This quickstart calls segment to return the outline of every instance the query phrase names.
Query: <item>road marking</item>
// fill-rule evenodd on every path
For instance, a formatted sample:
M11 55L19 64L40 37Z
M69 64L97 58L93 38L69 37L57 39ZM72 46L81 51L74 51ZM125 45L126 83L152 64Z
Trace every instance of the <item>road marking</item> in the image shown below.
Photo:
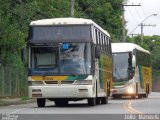
M123 107L128 111L131 113L133 112L128 108L126 104L123 104Z
M132 107L132 103L133 104L131 100L130 100L127 105L130 110L134 112L132 113L139 114L144 114L144 113L140 111L135 109L135 108Z
M27 108L20 108L22 109L18 109L10 113L10 114L14 114L19 111L26 109Z
M132 101L131 99L130 102L129 100L127 104L125 104L127 103L123 104L123 107L133 114L144 114L144 113L132 107L133 102Z

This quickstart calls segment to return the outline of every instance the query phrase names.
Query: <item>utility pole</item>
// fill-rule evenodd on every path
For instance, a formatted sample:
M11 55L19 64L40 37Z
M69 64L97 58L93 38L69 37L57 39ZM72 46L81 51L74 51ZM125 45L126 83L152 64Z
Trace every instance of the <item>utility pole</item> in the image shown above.
M71 17L74 17L74 6L75 0L71 0Z
M156 13L152 14L147 17L139 24L129 33L129 35L133 35L131 33L135 31L140 25L141 27L141 39L143 42L143 25L144 27L143 23L152 16L157 16L159 14L154 14ZM145 26L147 26L146 24ZM150 25L149 24L149 26L150 26ZM152 24L152 26L153 26L153 25ZM155 26L155 25L154 24L154 26Z
M128 5L124 4L122 4L123 15L122 16L122 28L123 26L122 35L122 42L126 42L126 36L125 23L126 25L125 18L125 14L124 16L125 11L124 6L133 6L131 7L135 6L133 7L138 6L142 6L140 4L136 5L133 4L131 5L126 4Z
M148 26L155 27L157 25L149 25L151 24L146 25L142 23L138 26L141 26L141 44L143 44L143 28L144 26Z

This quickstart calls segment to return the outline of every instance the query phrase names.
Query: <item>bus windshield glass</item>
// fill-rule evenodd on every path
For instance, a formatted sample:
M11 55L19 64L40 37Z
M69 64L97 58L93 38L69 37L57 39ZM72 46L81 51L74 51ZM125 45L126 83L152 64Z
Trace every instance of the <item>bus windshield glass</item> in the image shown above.
M114 82L124 82L130 80L128 79L129 77L129 71L130 73L129 69L131 69L130 66L131 63L129 61L130 54L128 53L114 53L113 56L113 65L114 69L113 72Z
M43 45L35 46L31 46L31 63L30 74L34 74L53 75L57 74L60 75L65 75L84 74L90 74L91 70L91 52L90 43L60 43L55 45L41 46Z

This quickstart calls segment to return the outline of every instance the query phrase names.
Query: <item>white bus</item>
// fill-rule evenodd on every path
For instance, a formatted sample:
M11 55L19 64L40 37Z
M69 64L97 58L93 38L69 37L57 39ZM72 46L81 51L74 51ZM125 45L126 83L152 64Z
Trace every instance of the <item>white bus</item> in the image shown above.
M152 86L152 70L151 65L150 52L135 44L131 43L112 43L113 64L113 85L112 94L113 98L119 98L123 96L131 96L132 98L136 98L147 97L150 92L151 92Z
M106 104L108 101L108 97L110 93L112 82L112 62L111 43L111 39L109 34L94 22L92 20L79 18L55 18L53 19L46 19L34 21L30 23L29 35L28 39L29 57L28 79L29 87L29 97L33 98L37 98L37 103L38 107L45 107L46 99L54 101L56 106L60 106L67 105L69 101L76 101L84 99L88 99L88 105L93 106L96 104Z

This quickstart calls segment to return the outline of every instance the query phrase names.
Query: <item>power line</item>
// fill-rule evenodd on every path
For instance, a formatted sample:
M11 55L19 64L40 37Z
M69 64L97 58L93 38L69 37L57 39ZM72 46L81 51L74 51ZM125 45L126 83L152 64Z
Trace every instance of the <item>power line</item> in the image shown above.
M133 17L132 14L133 16L133 12L130 8L129 6L126 12L128 11L130 16L134 19L136 19L132 22L136 22L138 24L139 23L137 19L137 17Z
M154 26L149 29L145 29L145 26L144 28L147 34L148 33L152 33L154 31L155 33L155 29L157 26L156 24L156 27Z
M141 39L142 41L141 41L143 45L143 28L145 26L147 26L152 27L150 26L154 27L157 25L153 25L149 24L147 25L143 24L143 22L138 26L141 26Z
M124 14L125 10L124 7L127 6L125 7L132 6L132 7L135 6L133 7L138 6L142 6L140 4L136 5L137 4L122 4L123 15L122 16L122 24L123 28L122 33L122 42L126 42L126 34L125 23L126 25Z
M145 16L146 16L146 14L143 8L142 9L142 5L141 7L142 11Z
M135 11L141 20L142 16L139 12L140 11L136 9L138 8L134 7ZM138 21L139 21L139 20L138 19Z

